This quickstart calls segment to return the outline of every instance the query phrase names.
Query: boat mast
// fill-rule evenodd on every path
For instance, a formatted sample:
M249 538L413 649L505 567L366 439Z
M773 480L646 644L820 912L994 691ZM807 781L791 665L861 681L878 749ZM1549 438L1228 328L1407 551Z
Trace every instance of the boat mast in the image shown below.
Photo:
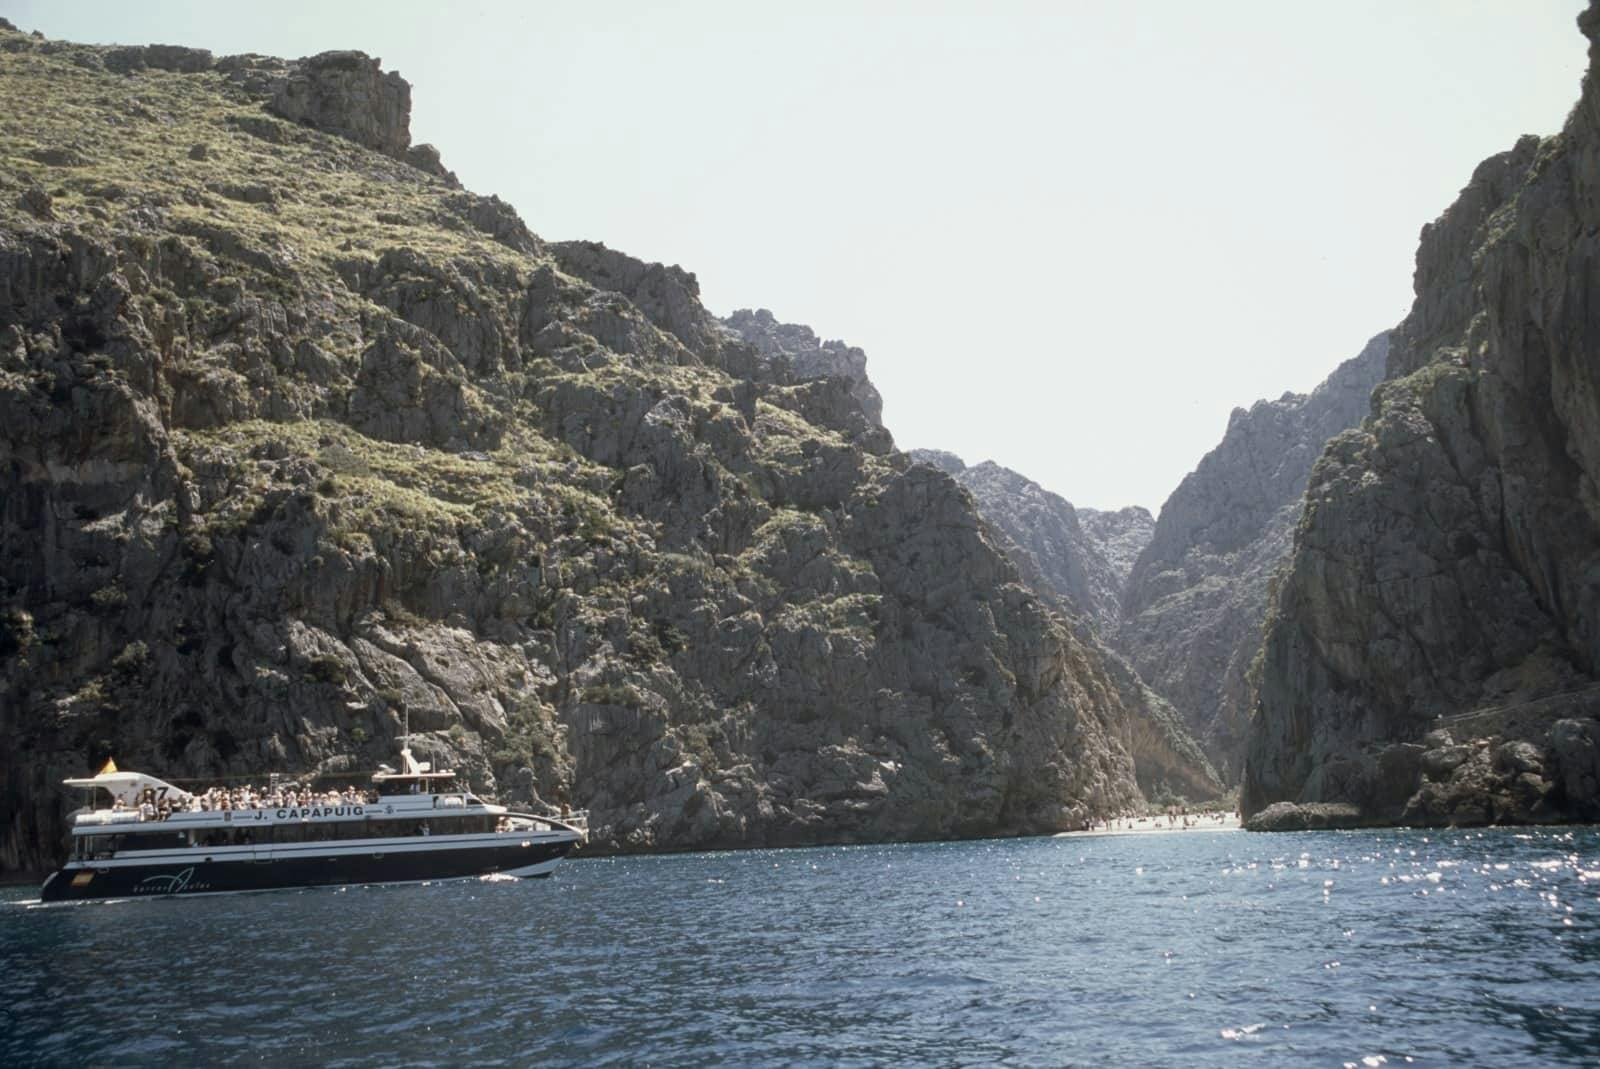
M412 772L413 759L409 746L409 704L402 698L403 731L401 741L402 770L406 775Z

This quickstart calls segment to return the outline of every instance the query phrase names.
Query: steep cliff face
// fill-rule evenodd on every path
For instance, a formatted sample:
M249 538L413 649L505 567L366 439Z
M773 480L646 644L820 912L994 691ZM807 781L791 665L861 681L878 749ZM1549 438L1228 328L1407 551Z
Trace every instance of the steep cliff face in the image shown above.
M1139 797L1125 738L1136 721L1104 662L1023 585L954 479L898 454L849 379L772 376L766 356L705 313L692 275L586 243L545 244L501 202L461 191L432 154L410 147L401 82L356 53L298 61L50 43L0 29L0 96L36 103L0 119L0 589L0 868L36 871L60 852L66 804L58 783L108 757L180 779L284 772L347 775L392 757L401 708L409 710L414 749L512 800L587 807L601 849L729 846L1039 832L1070 828Z
M1302 497L1315 460L1333 435L1358 424L1369 410L1371 389L1383 378L1390 335L1381 333L1308 395L1290 393L1234 412L1222 442L1206 456L1165 503L1153 533L1129 575L1116 642L1142 676L1181 711L1210 756L1231 782L1238 778L1249 711L1247 673L1260 648L1269 581L1290 551L1292 535L1302 513Z
M953 476L972 496L985 521L994 527L999 544L1029 586L1048 598L1071 620L1079 640L1096 651L1124 705L1136 714L1122 727L1122 741L1133 758L1141 789L1151 797L1181 796L1195 800L1216 798L1224 791L1220 779L1170 703L1154 692L1109 644L1120 616L1120 593L1134 559L1154 521L1141 507L1100 513L1079 509L1018 473L989 461L970 467L952 452L919 449L910 451L914 459ZM1079 522L1085 514L1093 517L1091 522Z
M1315 469L1293 557L1268 629L1258 710L1251 734L1242 801L1252 813L1274 803L1323 803L1359 822L1468 823L1600 817L1596 673L1600 663L1600 295L1600 78L1595 69L1600 14L1593 5L1578 21L1592 45L1581 97L1561 133L1542 140L1530 137L1480 166L1455 204L1423 232L1417 258L1415 305L1396 333L1389 381L1376 394L1372 422L1333 441Z

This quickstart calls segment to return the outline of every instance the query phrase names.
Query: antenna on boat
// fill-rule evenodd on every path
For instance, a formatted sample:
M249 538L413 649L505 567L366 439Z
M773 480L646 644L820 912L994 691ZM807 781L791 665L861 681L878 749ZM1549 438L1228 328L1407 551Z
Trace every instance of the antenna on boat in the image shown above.
M415 759L409 746L409 703L402 699L401 703L402 707L403 725L401 756L402 760L402 774L409 776L414 775L421 771L423 766L419 766Z

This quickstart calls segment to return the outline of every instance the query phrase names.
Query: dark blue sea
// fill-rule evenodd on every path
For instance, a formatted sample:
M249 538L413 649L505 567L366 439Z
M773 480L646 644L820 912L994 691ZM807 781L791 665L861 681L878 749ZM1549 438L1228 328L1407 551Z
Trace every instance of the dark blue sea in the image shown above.
M1487 1065L1600 1065L1600 830L1258 834L1219 831L575 860L547 880L342 889L56 907L29 906L27 889L13 889L0 904L0 1065L658 1066Z

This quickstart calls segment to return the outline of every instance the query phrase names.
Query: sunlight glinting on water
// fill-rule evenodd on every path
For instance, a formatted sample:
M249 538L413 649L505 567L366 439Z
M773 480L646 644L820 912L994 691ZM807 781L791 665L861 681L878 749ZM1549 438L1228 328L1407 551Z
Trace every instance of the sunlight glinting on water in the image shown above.
M1336 1064L1592 1065L1600 1033L1600 831L1397 831L1266 836L1204 832L683 855L568 862L551 881L496 881L26 909L22 892L0 914L0 1059L6 1063L123 1061L455 1065L791 1065ZM159 1002L146 998L151 976L161 976Z

